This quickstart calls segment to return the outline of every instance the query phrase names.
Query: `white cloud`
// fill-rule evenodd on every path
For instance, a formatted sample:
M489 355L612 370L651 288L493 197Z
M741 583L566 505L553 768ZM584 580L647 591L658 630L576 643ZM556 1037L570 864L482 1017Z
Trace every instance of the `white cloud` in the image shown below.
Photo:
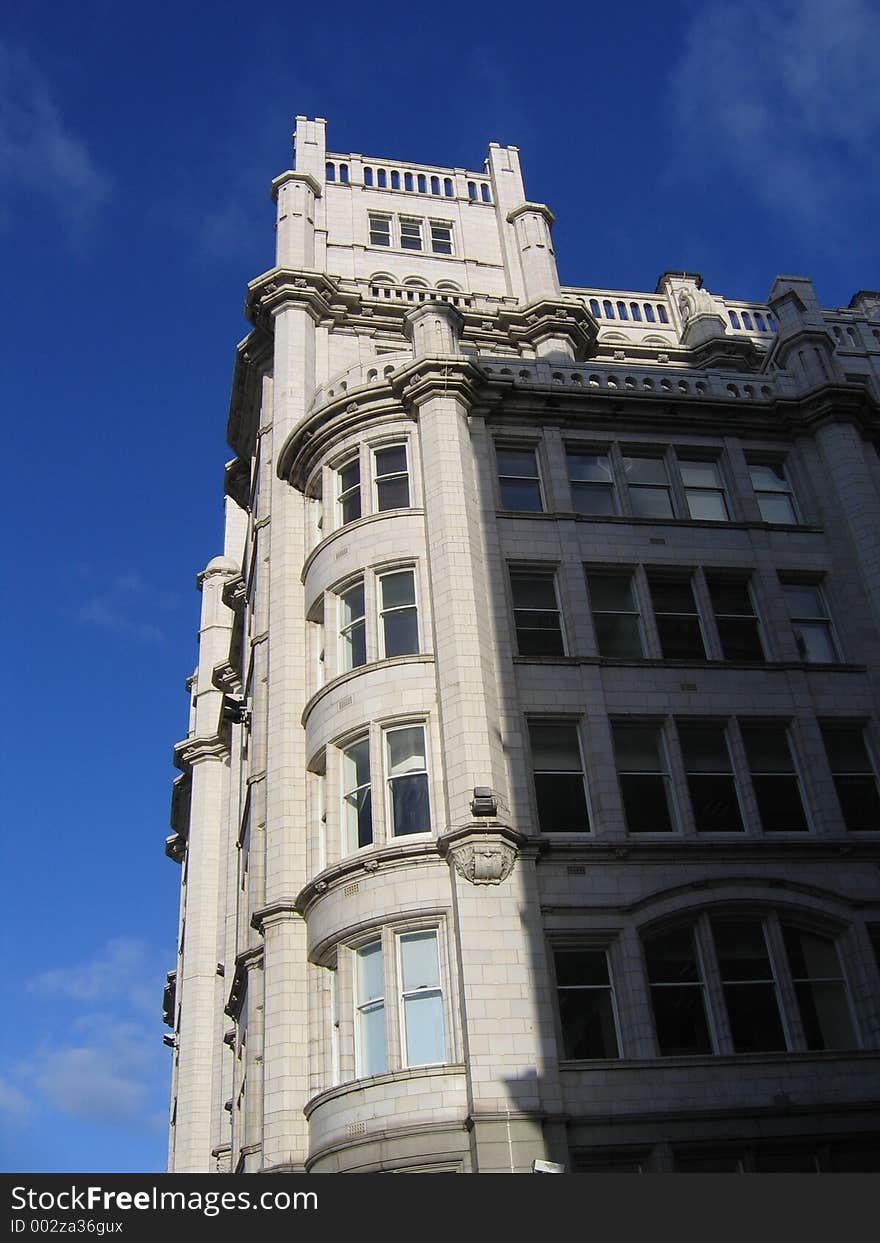
M30 1112L31 1103L27 1096L17 1087L0 1078L0 1118L4 1118L9 1121L17 1121Z
M111 631L119 635L146 641L162 640L164 636L162 629L152 621L141 621L141 615L145 612L152 614L157 610L166 611L175 607L174 598L158 593L154 593L137 572L126 572L110 580L103 590L91 596L79 608L77 615L79 623Z
M880 41L880 10L868 0L780 0L769 6L762 0L742 0L736 5L714 0L693 9L682 55L670 78L676 151L675 178L685 182L720 172L730 174L728 210L736 211L735 193L745 189L777 213L810 228L845 225L849 210L862 210L865 192L878 196L876 179L880 166L880 106L876 54Z
M0 193L5 201L18 193L37 194L53 203L62 221L75 228L86 226L110 193L110 179L98 166L84 141L66 121L54 99L51 85L25 52L0 44Z
M139 1012L153 1016L159 1016L161 977L149 961L147 949L143 942L133 938L112 938L92 960L68 967L52 969L37 976L31 983L32 990L47 997L62 998L82 1002L123 1002Z
M114 1021L102 1015L92 1015L82 1025L90 1028L90 1037L66 1046L44 1049L38 1052L26 1073L48 1104L63 1113L93 1122L151 1130L160 1130L166 1119L153 1108L158 1080L164 1064L163 1049L156 1036L133 1024Z

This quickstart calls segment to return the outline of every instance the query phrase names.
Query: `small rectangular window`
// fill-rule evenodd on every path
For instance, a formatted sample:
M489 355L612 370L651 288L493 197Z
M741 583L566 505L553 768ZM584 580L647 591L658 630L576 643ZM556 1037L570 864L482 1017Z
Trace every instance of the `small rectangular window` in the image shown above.
M377 511L382 511L408 507L410 503L406 444L399 444L374 450L376 501Z
M724 659L730 661L763 662L765 658L758 621L751 598L748 577L737 578L726 575L707 574L707 582Z
M570 1059L618 1058L619 1050L614 1013L614 1002L606 950L564 949L555 951L554 956L558 1003L563 1039L563 1058Z
M521 656L562 655L564 651L559 609L556 595L554 575L537 571L512 571L510 577L514 608L514 617L518 651Z
M369 240L371 246L384 247L391 247L391 218L373 213L369 213Z
M663 659L706 660L706 652L699 615L696 607L690 575L674 575L649 571L648 579Z
M880 831L880 797L877 780L865 742L863 730L858 726L828 724L822 727L822 735L846 829L853 831Z
M632 578L631 574L600 571L588 571L587 581L599 655L609 658L636 659L643 657L640 617L634 598Z
M801 660L808 663L834 663L839 659L833 636L827 609L821 589L817 584L795 583L785 583L782 588Z
M786 1042L780 1015L775 983L761 921L711 919L711 926L734 1048L736 1053L754 1053L785 1050Z
M407 569L385 574L379 578L381 631L383 655L387 658L419 652L418 618L415 597L415 576L413 570Z
M660 1053L664 1056L683 1056L713 1052L706 1017L703 984L695 947L693 928L689 926L655 935L645 942L645 954L655 1026Z
M418 725L386 731L390 823L392 836L400 836L431 831L431 827L424 727Z
M354 457L337 470L338 503L340 515L340 525L344 525L361 518L360 467L359 458Z
M404 1066L417 1066L443 1063L446 1059L445 1035L437 934L434 930L403 934L399 937L401 1004Z
M401 217L400 222L400 236L401 248L419 251L423 250L422 226L420 220L416 219Z
M655 518L670 518L674 516L670 487L665 462L662 457L638 456L625 456L623 460L626 477L629 488L633 514L638 517Z
M583 833L591 831L577 727L574 723L529 721L529 728L538 814L539 828L542 833L570 832Z
M536 453L535 448L523 448L505 447L498 445L496 451L501 501L502 509L535 512L543 512L543 507Z
M696 829L700 832L726 832L743 830L743 826L736 786L727 746L725 729L723 725L703 723L679 724L678 731Z
M434 253L449 255L453 255L452 223L432 221L430 225L431 239L431 248Z
M364 593L364 585L362 580L340 593L340 613L341 667L344 672L366 664L366 639Z
M567 453L568 472L574 511L581 514L604 516L616 514L615 488L610 459L605 453L586 453L569 449Z
M830 939L805 930L792 924L783 923L782 928L785 947L807 1046L811 1050L855 1048L856 1043L847 998L847 991L834 942Z
M668 832L673 830L670 806L669 780L660 726L645 724L616 724L612 727L620 788L628 830L633 833L650 832Z
M346 853L351 853L373 842L371 795L370 750L368 739L364 738L345 749L342 754L343 826Z
M786 726L741 724L741 731L763 832L796 831L808 831L809 826L805 815L798 777L791 755Z
M356 993L358 1017L358 1039L357 1044L359 1077L385 1073L387 1068L386 1049L383 954L380 939L358 948L356 955Z
M786 525L798 524L798 518L792 490L787 478L782 462L750 464L749 469L751 479L762 518L765 522Z
M693 519L725 522L729 520L729 513L721 471L718 463L713 460L688 460L679 462L681 476L688 508L689 516Z

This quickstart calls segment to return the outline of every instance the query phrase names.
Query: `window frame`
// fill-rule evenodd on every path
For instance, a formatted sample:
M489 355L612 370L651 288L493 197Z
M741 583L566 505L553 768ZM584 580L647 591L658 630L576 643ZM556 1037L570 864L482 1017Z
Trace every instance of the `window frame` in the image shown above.
M335 530L348 526L364 517L363 497L363 469L359 447L355 448L333 466L335 485L334 489L336 502L335 511L336 521L334 525ZM343 473L353 467L357 466L357 482L344 488ZM357 495L357 514L352 517L345 517L345 506L349 498Z
M746 463L754 496L762 521L770 525L787 527L801 525L803 521L788 467L788 459L786 455L771 456L755 455L746 453ZM764 496L786 496L792 516L790 522L766 517L761 501ZM785 486L781 488L758 488L752 470L764 468L781 472L781 479Z
M411 459L408 436L403 438L377 442L371 442L369 446L372 490L373 514L389 513L399 510L413 508ZM391 505L387 506L380 504L380 494L379 485L383 482L396 481L404 478L406 482L407 500L406 505ZM378 454L396 449L402 449L404 454L404 469L389 471L379 474Z
M571 717L529 716L526 720L529 758L535 811L535 826L541 836L570 836L574 834L593 835L593 815L590 800L590 794L581 735L580 720ZM585 827L566 829L544 828L541 822L541 799L536 777L557 774L571 777L577 771L581 781L586 819ZM579 762L579 769L539 769L536 764L533 741L533 732L534 727L568 727L573 731Z
M446 257L454 257L456 253L454 235L454 221L429 218L428 222L430 237L431 253L442 255ZM444 238L438 236L436 231L445 231L448 236Z
M385 843L389 844L398 839L428 838L434 831L431 789L431 770L429 764L429 732L424 717L411 720L401 720L382 724L382 774L384 790L385 830ZM396 833L395 826L393 782L413 776L423 776L428 817L428 824L426 828L403 833ZM391 765L390 735L412 729L420 729L422 737L422 756L425 767L392 776Z
M843 824L847 833L880 833L880 813L874 825L865 827L859 826L853 827L849 822L847 812L850 800L845 804L840 794L839 779L858 778L865 783L872 779L873 800L880 811L880 775L877 758L867 722L844 719L824 718L819 723L823 746ZM862 769L849 768L843 769L836 768L828 747L826 734L832 732L847 732L858 735L864 755L866 767Z
M496 441L494 447L499 509L504 512L521 514L546 513L546 508L538 444ZM512 508L505 503L504 484L508 480L535 483L538 507L533 509ZM534 463L535 475L519 475L508 473L502 473L499 452L524 453L531 453Z
M602 659L630 661L646 659L646 636L637 584L635 567L584 565L587 591L597 655ZM613 654L602 651L602 641L596 617L634 618L639 650L637 654L627 655ZM627 583L631 603L634 607L630 611L596 608L593 584L594 579L615 579Z
M394 248L393 214L379 211L368 210L368 246L383 249ZM387 243L376 239L385 231L375 227L382 224L387 225Z
M614 964L612 960L612 945L608 942L560 940L553 938L549 944L555 997L555 1013L557 1028L558 1061L594 1062L599 1061L621 1061L625 1056L622 1038L622 1030L616 993ZM590 991L607 993L610 1005L611 1022L616 1046L615 1052L584 1058L568 1054L566 1028L559 996L562 991ZM567 953L592 954L601 955L604 960L607 979L607 984L564 985L559 983L559 970L558 957Z
M378 648L378 659L396 659L403 656L419 654L422 650L422 637L420 620L418 576L415 563L379 567L374 570L375 584ZM390 657L387 652L387 639L385 621L389 614L409 612L413 613L415 619L416 645L412 651L395 653ZM393 576L409 573L412 583L413 604L384 606L384 580Z
M508 564L508 572L515 637L518 657L524 659L550 658L568 655L557 581L557 566L529 566ZM550 584L555 608L541 608L517 603L515 582L533 583L539 581ZM558 636L559 650L524 652L521 637L525 634ZM522 613L546 615L554 614L556 623L555 628L551 626L519 626L518 614Z
M666 720L615 716L610 719L615 772L626 835L638 838L661 838L665 840L672 835L681 835L682 829L681 816L676 796L672 762L666 732ZM660 778L665 795L665 803L669 824L667 828L635 829L630 827L627 805L622 777L646 777ZM656 739L659 768L655 769L622 769L615 732L621 729L653 729Z
M400 214L398 218L400 249L419 253L424 252L423 218ZM417 245L407 245L405 239L406 235L404 231L405 226L415 230L415 234L411 235L410 240L417 239Z
M805 664L817 664L840 663L842 658L841 649L828 605L827 596L823 588L823 580L780 574L779 579L789 623L798 651L798 659ZM800 624L823 629L832 655L830 661L811 658L799 630ZM824 610L824 614L807 615L793 612L789 600L788 594L790 590L809 590L815 593L820 607Z
M339 755L340 853L340 859L348 858L376 843L376 824L373 791L374 783L373 754L374 750L369 730L365 730L336 744ZM351 827L348 811L352 806L348 799L357 794L359 803L362 790L368 792L370 806L369 841L360 842L360 810L357 804L354 805L357 818L355 829L358 839L357 844L352 844ZM367 748L367 773L369 780L347 789L345 774L346 763L354 763L357 778L357 760L351 758L350 752L365 744Z
M446 1065L450 1060L449 1036L446 1009L446 993L444 989L444 975L441 948L440 928L436 925L428 927L394 929L392 933L395 945L396 988L398 1008L398 1023L401 1069L417 1067ZM435 995L439 998L442 1026L443 1056L440 1060L422 1061L411 1061L410 1057L406 1002L410 997ZM438 984L407 989L405 983L403 953L403 942L408 939L427 936L433 938L436 957Z
M566 471L573 512L580 516L599 519L619 516L621 512L620 495L611 447L601 448L594 448L590 446L579 446L568 441L564 446L566 465ZM572 458L582 458L603 459L607 464L607 468L608 479L607 483L599 479L575 479L572 475L571 462ZM581 508L576 501L579 495L591 495L599 493L610 497L610 512Z
M337 598L338 622L338 670L340 674L351 672L370 663L369 656L369 640L367 624L367 601L366 574L361 574L354 579L350 579L335 589L334 593ZM362 612L348 622L344 622L347 596L360 589L362 595ZM359 628L363 635L363 644L364 660L350 663L346 658L346 652L353 648L350 637Z

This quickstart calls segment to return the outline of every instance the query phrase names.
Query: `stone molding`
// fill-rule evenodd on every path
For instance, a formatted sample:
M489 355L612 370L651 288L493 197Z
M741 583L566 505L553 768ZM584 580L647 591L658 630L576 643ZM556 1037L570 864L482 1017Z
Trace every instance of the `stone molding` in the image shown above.
M599 333L599 325L591 313L582 302L541 299L519 307L499 310L497 317L499 325L516 348L525 345L535 348L549 339L566 340L572 349L574 361L583 361L592 355Z
M228 740L220 734L191 737L180 741L173 747L173 765L185 773L191 770L193 765L208 759L221 760L228 758L229 754Z
M471 824L442 836L437 843L439 853L450 860L458 874L474 885L499 885L509 877L521 852L529 841L522 835L497 821L488 823Z

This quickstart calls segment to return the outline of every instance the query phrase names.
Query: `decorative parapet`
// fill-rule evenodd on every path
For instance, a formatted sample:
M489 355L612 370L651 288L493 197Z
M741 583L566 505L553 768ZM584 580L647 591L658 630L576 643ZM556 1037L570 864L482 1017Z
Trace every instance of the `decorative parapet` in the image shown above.
M439 853L450 860L458 874L474 885L498 885L509 877L522 850L528 843L527 837L496 821L487 823L474 823L444 835L438 839L437 846Z
M498 312L498 323L514 345L520 347L524 345L542 353L541 347L558 341L567 345L571 353L570 362L586 359L592 352L599 330L596 320L583 303L541 299L524 306L511 309L503 308Z
M357 312L360 307L360 295L343 291L338 281L322 272L306 269L279 268L270 269L248 285L244 314L254 325L271 331L275 315L291 305L300 305L306 308L316 324L332 325L343 322L347 314Z

